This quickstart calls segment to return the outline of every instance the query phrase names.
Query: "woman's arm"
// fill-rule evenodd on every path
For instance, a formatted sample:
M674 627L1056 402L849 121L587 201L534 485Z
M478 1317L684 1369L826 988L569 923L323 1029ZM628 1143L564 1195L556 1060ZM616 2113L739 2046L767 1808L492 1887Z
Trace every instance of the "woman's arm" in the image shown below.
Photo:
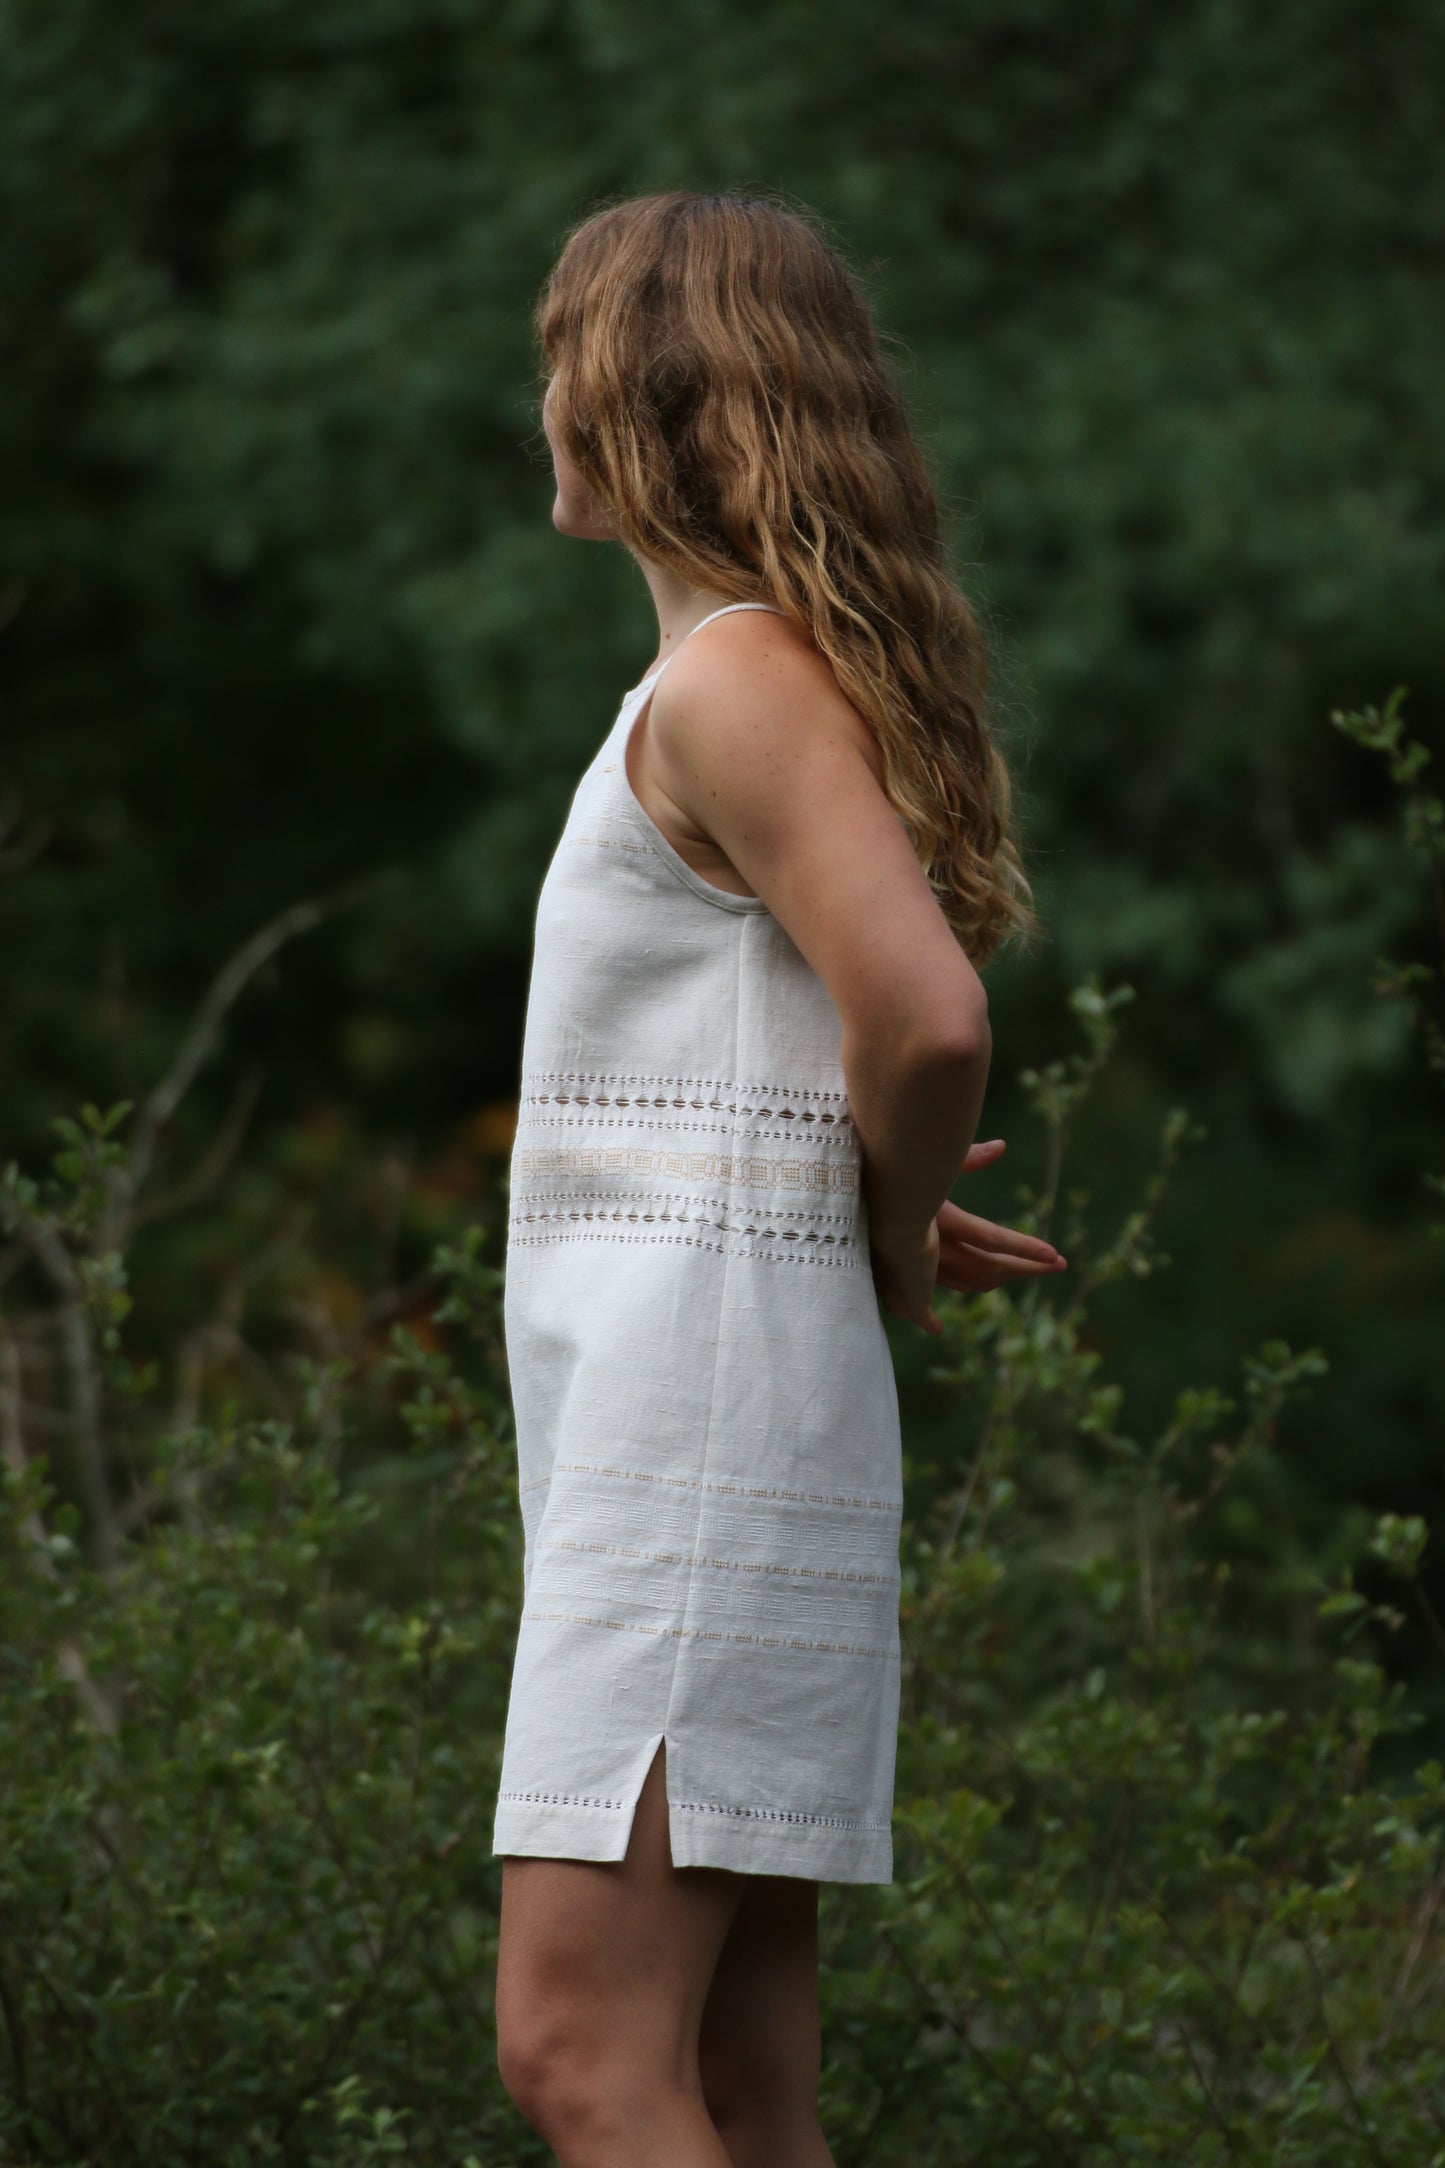
M680 650L654 695L647 727L649 778L765 902L827 987L843 1022L842 1061L863 1155L875 1276L884 1305L937 1331L930 1304L939 1262L938 1216L973 1139L984 1097L991 1047L985 990L937 904L901 821L881 787L881 753L824 660L800 633L779 619L749 613L718 621ZM998 1279L1054 1267L1057 1254L1048 1243L1003 1228L981 1246L999 1254Z

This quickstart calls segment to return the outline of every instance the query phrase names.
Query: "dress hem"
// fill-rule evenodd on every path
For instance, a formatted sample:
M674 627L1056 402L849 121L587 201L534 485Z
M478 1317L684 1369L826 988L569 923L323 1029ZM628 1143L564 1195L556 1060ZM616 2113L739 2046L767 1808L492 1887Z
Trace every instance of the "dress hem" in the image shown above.
M893 1877L892 1830L835 1828L801 1819L756 1820L742 1811L713 1809L706 1803L669 1802L670 1856L675 1867L707 1867L744 1874L775 1875L846 1884L891 1884ZM502 1802L496 1810L492 1856L540 1857L615 1864L626 1856L633 1819L631 1801L588 1805L559 1802Z

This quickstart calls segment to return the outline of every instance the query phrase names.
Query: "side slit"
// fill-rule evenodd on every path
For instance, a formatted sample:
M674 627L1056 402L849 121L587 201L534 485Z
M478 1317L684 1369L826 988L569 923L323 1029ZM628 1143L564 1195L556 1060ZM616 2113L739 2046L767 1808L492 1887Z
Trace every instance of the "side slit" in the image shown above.
M640 1768L628 1802L624 1845L619 1857L625 1859L630 1851L638 1801L654 1768L661 1762L666 1824L668 1828L668 1858L672 1861L671 1830L671 1811L666 1794L667 1767L666 1762L666 1732L650 1736L643 1750Z

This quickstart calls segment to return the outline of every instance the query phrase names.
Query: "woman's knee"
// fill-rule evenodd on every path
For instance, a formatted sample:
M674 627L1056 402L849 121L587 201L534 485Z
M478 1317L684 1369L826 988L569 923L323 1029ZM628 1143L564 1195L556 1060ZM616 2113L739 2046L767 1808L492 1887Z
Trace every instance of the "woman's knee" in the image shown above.
M515 2106L534 2131L559 2151L624 2135L650 2098L664 2086L660 2075L640 2066L624 2043L609 2040L575 2010L542 2004L521 2015L499 2016L497 2061L502 2083Z
M534 2129L541 2130L551 2104L575 2084L569 2070L570 2054L564 2029L544 2011L511 2014L499 2006L497 2029L497 2063L502 2085L519 2112Z

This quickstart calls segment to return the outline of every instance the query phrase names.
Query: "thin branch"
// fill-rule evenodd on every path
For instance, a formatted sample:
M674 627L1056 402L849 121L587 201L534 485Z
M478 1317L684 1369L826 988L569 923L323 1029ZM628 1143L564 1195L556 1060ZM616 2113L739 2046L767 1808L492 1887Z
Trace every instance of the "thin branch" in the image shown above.
M14 1337L0 1318L0 1457L14 1474L23 1474L28 1464L24 1441L23 1371ZM92 1729L111 1737L118 1729L118 1714L110 1698L96 1682L76 1641L67 1637L58 1643L54 1654L58 1670L74 1685ZM22 1524L22 1531L34 1547L37 1568L52 1583L60 1576L49 1547L48 1533L38 1512L30 1512Z
M26 1472L28 1465L23 1432L23 1376L18 1346L4 1321L0 1317L0 1458L13 1474L20 1476ZM50 1556L46 1533L38 1512L27 1513L21 1531L37 1548L46 1571L53 1579L57 1571Z
M27 2044L21 2011L11 1995L4 1967L0 1964L0 2009L10 2044L15 2096L27 2142L33 2147L37 2147L37 2136L31 2120L28 2079Z
M214 1189L236 1156L260 1094L265 1071L253 1065L242 1078L228 1110L210 1145L189 1176L169 1190L136 1207L130 1219L133 1230L180 1212Z
M1324 2032L1329 2056L1352 2112L1364 2137L1367 2148L1377 2168L1390 2168L1374 2127L1365 2112L1340 2050L1326 2010L1323 1977L1307 1935L1296 1933L1291 1937L1304 1952L1314 1981L1319 2019Z
M1038 2027L1045 2038L1052 2036L1059 2062L1069 2079L1078 2102L1105 2148L1122 2168L1126 2168L1125 2160L1062 2041L1062 2029L1053 2022L1028 1983L1025 1972L989 1908L979 1896L967 1867L941 1844L938 1849L966 1897L998 1945L1018 1984Z
M114 1572L119 1556L119 1535L106 1472L103 1430L101 1383L91 1335L84 1289L74 1262L54 1220L36 1218L27 1222L26 1236L59 1297L58 1320L82 1480L89 1509L94 1549L100 1569L108 1575Z
M1381 2044L1389 2040L1396 2028L1406 1990L1429 1936L1430 1930L1445 1894L1445 1867L1430 1880L1422 1895L1410 1936L1391 1995L1392 2014L1381 2035Z
M1234 2136L1220 2109L1213 2091L1197 2056L1187 2028L1180 2021L1179 2032L1195 2076L1216 2125L1229 2149L1232 2159L1242 2158Z
M169 1070L147 1096L136 1122L124 1164L113 1173L112 1211L115 1218L125 1218L150 1174L159 1137L197 1076L217 1046L224 1017L248 984L290 941L375 895L398 878L398 869L386 868L319 898L293 904L251 935L221 968L201 1002ZM99 1246L114 1246L113 1238Z
M443 1276L430 1266L420 1267L410 1281L398 1287L379 1290L368 1299L350 1336L354 1343L398 1317L405 1315L430 1294L439 1293L443 1284Z
M917 1974L891 1932L884 1928L883 1938L905 1976L919 1993L923 1994L960 2043L1009 2097L1025 2122L1031 2126L1068 2168L1079 2168L1079 2157L1064 2141L1014 2083L979 2046L938 1989Z
M937 1555L941 1561L951 1555L972 1503L980 1476L991 1448L994 1425L994 1410L991 1408L970 1472L955 1497Z
M1264 2047L1266 2036L1244 2003L1236 1985L1222 1974L1140 1878L1130 1875L1130 1882L1142 1901L1158 1918L1169 1936L1224 1999L1241 2023L1252 2049L1258 2052Z
M1445 1628L1430 1598L1417 1576L1412 1576L1410 1583L1411 1593L1424 1620L1431 1637L1440 1653L1445 1654Z

